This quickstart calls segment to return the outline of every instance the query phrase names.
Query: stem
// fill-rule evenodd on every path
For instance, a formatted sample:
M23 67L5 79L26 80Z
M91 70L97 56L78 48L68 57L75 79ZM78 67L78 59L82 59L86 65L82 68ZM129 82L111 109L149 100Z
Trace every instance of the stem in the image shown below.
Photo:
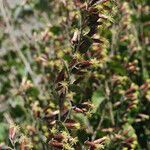
M105 113L104 109L102 112L101 118L96 129L93 134L92 139L93 141L96 137L97 131L101 129L101 126L104 119Z
M110 99L110 91L107 80L105 83L106 96L108 104L110 116L111 118L112 125L115 125L114 116L112 107L112 103Z

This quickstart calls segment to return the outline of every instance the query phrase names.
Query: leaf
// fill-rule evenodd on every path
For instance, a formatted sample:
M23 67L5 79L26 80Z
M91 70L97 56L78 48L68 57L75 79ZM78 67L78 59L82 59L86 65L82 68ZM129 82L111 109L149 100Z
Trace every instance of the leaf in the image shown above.
M125 75L126 73L126 71L122 64L116 61L114 62L112 62L108 64L110 69L114 72L121 75Z
M6 135L7 130L7 127L5 123L0 123L0 142L3 142L6 138L7 133Z
M94 110L96 111L101 103L105 100L104 92L100 89L99 89L93 93L92 100L93 105L94 103L94 107L95 109Z
M75 116L75 117L78 121L79 122L83 125L81 126L85 126L87 123L87 118L84 114L78 113L73 115Z
M129 137L133 137L137 138L135 131L136 130L132 127L133 126L128 123L127 123L123 125L123 129L129 131L128 134Z

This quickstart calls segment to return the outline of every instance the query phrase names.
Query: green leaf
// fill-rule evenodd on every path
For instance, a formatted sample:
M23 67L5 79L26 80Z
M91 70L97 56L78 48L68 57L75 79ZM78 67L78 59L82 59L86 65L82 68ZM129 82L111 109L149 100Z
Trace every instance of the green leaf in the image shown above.
M123 125L123 129L125 130L129 130L128 135L129 137L133 137L137 138L135 131L136 130L132 127L133 126L128 123L127 123Z
M100 89L99 89L93 93L92 100L93 105L94 103L94 107L95 109L94 110L96 111L101 103L105 100L104 92Z
M4 123L0 123L0 142L3 142L6 138L6 137L7 133L6 135L7 129L7 125Z
M87 118L84 114L78 113L76 114L74 114L74 116L78 121L79 122L84 126L87 124Z
M109 68L114 72L117 74L121 75L125 75L126 73L126 71L122 64L118 62L116 60L110 63L109 64Z

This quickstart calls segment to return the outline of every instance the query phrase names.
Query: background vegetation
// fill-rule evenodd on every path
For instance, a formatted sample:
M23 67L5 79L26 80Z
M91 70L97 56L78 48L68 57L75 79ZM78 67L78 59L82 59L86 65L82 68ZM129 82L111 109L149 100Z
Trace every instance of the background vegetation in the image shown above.
M44 0L0 0L0 149L23 150L55 150L59 149L70 150L98 150L102 149L109 150L150 150L150 48L150 0Z

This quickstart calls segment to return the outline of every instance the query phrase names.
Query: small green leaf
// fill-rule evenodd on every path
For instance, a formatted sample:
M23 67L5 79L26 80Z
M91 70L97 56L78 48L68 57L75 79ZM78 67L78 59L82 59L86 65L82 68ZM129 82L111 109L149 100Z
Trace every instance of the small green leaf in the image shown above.
M104 93L101 89L99 89L93 93L92 100L93 105L94 103L95 111L96 111L101 103L103 102L105 98Z

